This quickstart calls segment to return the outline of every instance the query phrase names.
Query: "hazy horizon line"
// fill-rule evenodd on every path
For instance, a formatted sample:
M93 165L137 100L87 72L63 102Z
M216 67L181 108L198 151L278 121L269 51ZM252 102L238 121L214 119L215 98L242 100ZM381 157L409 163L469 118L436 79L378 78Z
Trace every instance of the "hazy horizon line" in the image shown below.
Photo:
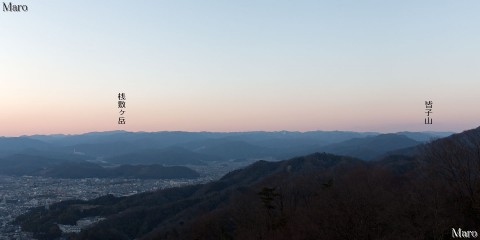
M44 136L53 136L57 135L70 136L77 136L96 133L122 132L127 133L172 133L176 132L187 133L253 133L257 132L272 133L279 133L283 132L294 133L322 132L349 132L360 133L387 134L391 134L404 132L419 133L459 133L470 129L466 129L461 131L451 131L447 130L437 131L414 131L410 130L394 131L365 131L343 130L322 130L319 129L315 130L309 130L305 131L295 130L259 130L237 131L199 131L177 130L170 130L148 131L140 131L118 130L92 131L83 132L77 133L38 133L32 134L10 135L0 135L0 137L21 137Z

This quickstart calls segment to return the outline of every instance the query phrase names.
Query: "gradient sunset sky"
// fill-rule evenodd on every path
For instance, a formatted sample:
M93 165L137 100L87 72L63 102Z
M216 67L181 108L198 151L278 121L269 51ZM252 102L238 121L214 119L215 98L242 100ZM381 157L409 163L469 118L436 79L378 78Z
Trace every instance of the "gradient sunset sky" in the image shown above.
M405 131L459 131L480 126L480 1L357 1L257 1L72 1L51 0L12 2L29 6L27 13L0 12L0 137L37 134L72 133L113 130L144 131L180 130L184 131L319 130L343 130L388 132ZM120 91L126 93L126 125L118 125L117 95ZM433 101L432 125L424 125L426 99Z

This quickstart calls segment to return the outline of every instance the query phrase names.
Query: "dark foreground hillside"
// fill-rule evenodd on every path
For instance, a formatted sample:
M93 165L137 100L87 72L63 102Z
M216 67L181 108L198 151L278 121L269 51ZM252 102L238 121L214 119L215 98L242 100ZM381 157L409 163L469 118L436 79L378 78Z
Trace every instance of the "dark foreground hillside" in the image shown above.
M18 218L24 230L33 231L38 238L51 239L61 235L56 223L71 224L81 218L91 216L102 216L107 218L77 235L69 236L73 239L283 239L451 239L453 228L480 231L480 128L443 138L420 147L415 156L391 155L377 162L365 162L351 158L322 153L318 153L281 162L260 161L244 169L231 172L219 180L208 184L170 189L123 198L106 197L90 201L72 201L52 205L49 211L38 208Z

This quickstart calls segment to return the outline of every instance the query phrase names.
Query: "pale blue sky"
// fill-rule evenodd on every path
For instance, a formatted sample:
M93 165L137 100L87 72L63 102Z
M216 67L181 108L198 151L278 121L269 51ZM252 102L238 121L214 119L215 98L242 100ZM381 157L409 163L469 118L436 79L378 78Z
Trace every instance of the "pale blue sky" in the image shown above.
M30 7L27 13L0 12L0 85L2 90L0 105L0 135L16 135L40 133L74 133L120 129L136 131L184 130L189 131L308 130L402 131L462 130L479 126L480 114L478 110L480 82L480 1L347 1L100 1L22 1ZM115 123L118 116L115 97L117 92L127 92L127 124L123 127ZM424 125L424 100L434 100L433 125Z

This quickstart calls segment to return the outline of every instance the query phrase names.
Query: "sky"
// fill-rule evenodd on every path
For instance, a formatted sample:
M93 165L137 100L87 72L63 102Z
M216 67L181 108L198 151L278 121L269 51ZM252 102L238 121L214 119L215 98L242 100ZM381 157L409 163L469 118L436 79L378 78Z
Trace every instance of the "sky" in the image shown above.
M122 130L133 131L278 131L342 130L387 132L406 131L460 131L480 126L480 112L477 105L480 101L480 1L369 1L283 1L279 0L209 1L77 1L47 0L11 2L28 5L28 12L0 12L0 136L67 133L72 134L96 131ZM125 125L118 125L119 111L117 94L126 93ZM431 117L434 124L425 125L425 104L426 100L433 101Z

